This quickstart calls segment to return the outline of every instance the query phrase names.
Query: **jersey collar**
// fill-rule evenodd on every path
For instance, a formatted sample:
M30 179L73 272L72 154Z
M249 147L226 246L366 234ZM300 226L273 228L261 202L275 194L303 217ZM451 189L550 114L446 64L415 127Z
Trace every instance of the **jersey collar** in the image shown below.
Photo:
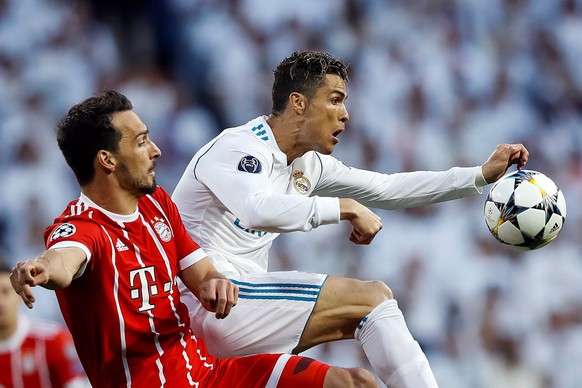
M84 194L81 193L79 200L84 203L90 207L97 209L104 214L113 220L119 223L127 223L132 222L137 220L139 216L139 211L137 207L135 211L131 214L127 215L123 215L111 212L101 207L96 204Z

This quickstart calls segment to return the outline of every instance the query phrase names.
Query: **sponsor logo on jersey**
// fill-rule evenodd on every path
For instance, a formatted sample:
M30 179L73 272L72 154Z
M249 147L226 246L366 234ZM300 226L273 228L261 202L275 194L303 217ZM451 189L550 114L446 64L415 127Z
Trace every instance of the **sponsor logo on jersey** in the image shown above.
M293 179L293 186L298 193L303 194L308 194L311 189L311 183L307 177L305 177L303 172L301 171L297 171L297 170L292 173Z
M55 229L51 235L50 240L51 241L53 241L60 238L68 237L72 235L76 232L76 228L73 224L66 223L59 226Z
M116 247L117 251L121 252L122 251L127 251L129 248L119 239L117 239L116 243Z
M238 228L247 233L258 236L258 237L262 237L269 233L262 231L256 230L248 228L242 224L241 220L237 217L234 222L234 225Z
M151 221L154 225L154 229L162 241L167 242L171 241L172 235L171 231L169 227L169 226L165 224L164 219L156 217L155 218L155 219Z
M262 167L260 161L255 157L250 155L246 155L248 156L245 156L239 161L238 166L238 170L243 172L254 173L259 173L262 171Z

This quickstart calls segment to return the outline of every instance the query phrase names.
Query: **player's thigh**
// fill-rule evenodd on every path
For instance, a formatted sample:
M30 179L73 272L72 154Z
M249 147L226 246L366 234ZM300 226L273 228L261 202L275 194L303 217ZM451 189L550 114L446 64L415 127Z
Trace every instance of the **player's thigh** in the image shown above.
M322 288L320 295L313 313L309 320L299 345L294 351L298 353L318 344L331 341L353 338L354 333L360 321L378 305L384 301L393 298L392 291L382 281L364 281L353 279L329 276Z
M219 357L228 357L262 353L290 353L298 344L309 318L313 311L326 275L313 274L291 271L240 276L232 279L239 287L239 300L227 318L219 320L201 306L198 300L189 292L183 292L181 298L190 310L191 326L195 335L204 338L210 352Z

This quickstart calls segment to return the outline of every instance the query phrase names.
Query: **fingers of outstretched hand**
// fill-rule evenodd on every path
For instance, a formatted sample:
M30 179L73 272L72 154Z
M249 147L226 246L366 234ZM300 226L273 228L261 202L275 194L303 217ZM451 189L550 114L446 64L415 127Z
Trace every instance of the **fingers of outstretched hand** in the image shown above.
M525 165L529 157L529 153L523 144L501 144L497 147L496 151L500 156L502 160L506 162L508 166L515 164L519 167Z
M29 262L19 262L15 268L11 271L10 278L12 286L16 292L22 299L28 308L32 308L35 301L34 295L31 288L31 285L35 285L34 278L31 274L31 269L29 264L26 264Z
M521 144L512 144L509 149L511 153L509 160L510 164L516 164L519 169L525 166L527 162L529 157L529 153L527 149Z
M511 165L515 164L520 169L524 167L528 160L529 156L528 150L521 144L499 144L486 162L483 164L482 169L483 176L487 183L493 183L503 176Z

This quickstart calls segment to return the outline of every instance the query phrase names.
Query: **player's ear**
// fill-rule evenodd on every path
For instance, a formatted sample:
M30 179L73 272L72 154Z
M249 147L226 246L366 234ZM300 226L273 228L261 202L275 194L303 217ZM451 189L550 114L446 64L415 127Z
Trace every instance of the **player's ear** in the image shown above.
M104 150L100 150L97 154L96 159L98 166L107 171L108 172L113 172L115 169L116 164L116 160L114 156L110 151Z
M294 92L289 95L289 104L295 113L299 114L303 114L306 108L307 104L307 99L303 94L296 92Z

